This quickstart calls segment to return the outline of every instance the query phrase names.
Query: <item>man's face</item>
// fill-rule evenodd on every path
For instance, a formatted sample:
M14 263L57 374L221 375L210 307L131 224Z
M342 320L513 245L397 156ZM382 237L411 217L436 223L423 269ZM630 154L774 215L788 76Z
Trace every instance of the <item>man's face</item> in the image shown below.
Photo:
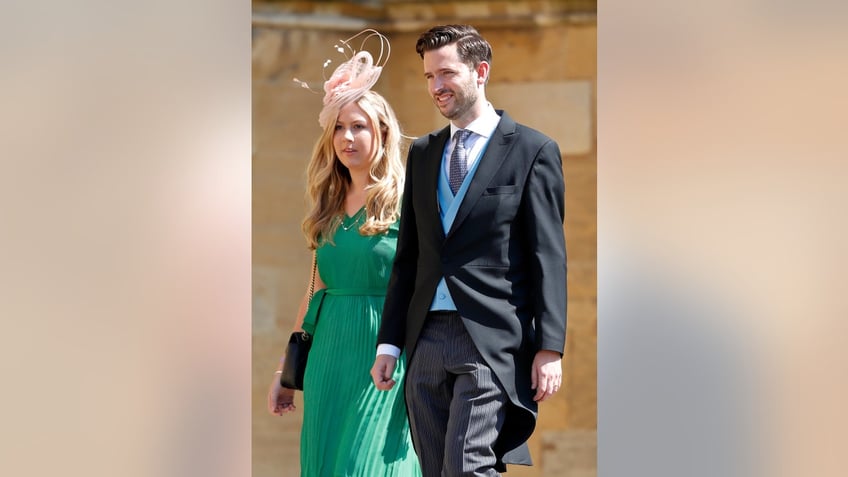
M450 44L438 49L425 52L423 57L424 75L427 81L428 91L441 114L452 121L461 123L463 119L468 119L468 113L479 99L478 82L478 76L477 72L461 61L458 56L455 44Z

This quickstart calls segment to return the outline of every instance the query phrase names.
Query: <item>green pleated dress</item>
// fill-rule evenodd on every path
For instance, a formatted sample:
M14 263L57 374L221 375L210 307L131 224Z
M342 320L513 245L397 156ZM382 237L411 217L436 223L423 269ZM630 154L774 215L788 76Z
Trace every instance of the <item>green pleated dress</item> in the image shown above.
M369 374L375 358L376 344L385 294L395 254L398 230L396 222L385 235L361 236L358 231L364 209L351 217L345 216L334 237L333 244L324 244L317 249L318 271L327 288L315 331L304 380L304 410L301 440L301 477L417 477L421 472L411 439L403 394L404 356L399 360L394 379L398 382L391 391L378 391Z

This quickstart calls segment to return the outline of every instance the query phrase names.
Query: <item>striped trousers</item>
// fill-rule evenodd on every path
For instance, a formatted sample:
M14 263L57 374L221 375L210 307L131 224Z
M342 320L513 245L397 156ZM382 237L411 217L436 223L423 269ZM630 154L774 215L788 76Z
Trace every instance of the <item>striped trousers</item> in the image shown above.
M507 397L503 388L491 369L484 361L466 330L457 312L437 311L429 313L407 370L405 392L413 441L425 477L491 477L501 475L495 470L496 458L493 448L504 420Z

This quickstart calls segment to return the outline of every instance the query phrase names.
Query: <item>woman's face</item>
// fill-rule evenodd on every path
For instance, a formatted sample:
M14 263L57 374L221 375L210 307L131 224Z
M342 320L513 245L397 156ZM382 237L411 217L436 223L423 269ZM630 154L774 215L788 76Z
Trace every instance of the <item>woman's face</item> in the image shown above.
M334 131L333 142L335 153L344 166L351 172L368 171L373 153L374 130L367 115L357 103L353 102L341 107Z

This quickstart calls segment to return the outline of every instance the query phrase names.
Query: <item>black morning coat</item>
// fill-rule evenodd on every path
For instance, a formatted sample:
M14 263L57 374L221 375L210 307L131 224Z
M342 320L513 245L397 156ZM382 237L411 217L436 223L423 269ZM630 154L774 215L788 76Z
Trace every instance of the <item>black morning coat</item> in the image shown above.
M531 465L527 442L536 425L537 403L533 401L530 376L533 357L539 349L564 352L566 321L566 258L563 228L564 212L564 185L561 154L555 142L539 132L514 122L504 111L497 111L501 119L490 140L450 230L445 235L439 212L437 188L444 149L450 134L449 127L417 139L410 148L402 203L397 252L386 296L378 342L391 344L404 349L410 362L415 359L415 346L439 282L443 276L470 337L507 391L510 401L505 422L495 447L500 471L505 470L505 463Z

